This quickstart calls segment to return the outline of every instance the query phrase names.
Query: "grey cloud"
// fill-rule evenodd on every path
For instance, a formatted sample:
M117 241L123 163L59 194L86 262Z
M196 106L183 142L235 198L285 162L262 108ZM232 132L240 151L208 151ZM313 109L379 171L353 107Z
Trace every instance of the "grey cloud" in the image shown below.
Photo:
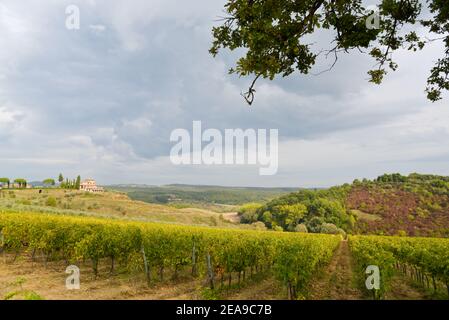
M361 55L342 57L334 70L319 76L294 76L272 82L262 80L258 85L254 107L248 108L239 94L251 80L228 75L227 71L237 53L223 53L215 60L208 54L211 38L210 30L224 3L209 1L187 3L176 1L132 1L125 7L118 1L78 1L81 11L81 31L69 31L64 28L64 8L68 1L32 1L25 3L7 0L1 3L15 19L2 21L8 28L0 29L0 45L12 49L0 54L0 68L0 100L20 111L22 116L14 118L12 124L2 124L0 115L0 142L3 148L8 148L15 159L40 159L44 154L48 161L35 162L27 172L43 172L47 175L56 170L51 164L51 159L68 160L59 162L58 169L100 176L107 182L135 181L198 182L233 184L297 185L311 183L323 185L353 177L351 166L322 170L315 167L299 168L294 165L297 154L286 154L279 175L271 178L259 178L255 168L174 168L164 160L171 147L169 140L170 132L176 128L191 128L193 120L202 120L204 128L279 128L281 141L309 141L325 149L329 146L320 143L332 137L339 137L350 145L360 146L362 136L367 149L376 150L378 144L390 144L396 128L389 128L391 136L373 140L379 128L398 123L408 115L418 114L429 105L423 92L425 78L433 59L439 55L439 48L430 48L412 57L400 52L398 57L401 68L398 72L389 74L385 84L379 87L367 83L365 72L371 67L372 61ZM24 161L10 161L5 158L3 162L10 172L23 172ZM370 174L390 167L373 164L355 170L363 176L363 168ZM397 138L397 149L407 148L412 132ZM434 133L426 132L420 136L422 149L434 138ZM323 70L330 62L321 60L315 71ZM238 181L231 181L230 172L238 172ZM422 120L415 120L404 127L417 126ZM446 139L449 133L443 130L437 134ZM327 35L319 35L317 39L324 43ZM16 130L13 138L7 133Z

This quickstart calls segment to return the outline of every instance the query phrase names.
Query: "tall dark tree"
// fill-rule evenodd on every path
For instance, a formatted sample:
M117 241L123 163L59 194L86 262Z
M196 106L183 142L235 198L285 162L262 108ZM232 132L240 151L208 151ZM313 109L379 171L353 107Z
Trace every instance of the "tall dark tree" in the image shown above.
M327 57L332 57L331 69L337 62L339 55L353 51L367 53L376 61L376 67L368 71L370 82L380 84L389 70L395 71L399 66L393 59L393 54L397 49L405 48L412 52L418 51L431 42L442 41L445 47L441 58L437 60L428 77L426 92L429 100L434 101L441 99L442 92L449 89L449 0L377 0L377 9L365 5L365 0L227 0L225 7L226 16L222 20L222 24L213 28L214 41L210 51L215 57L222 48L233 50L240 48L246 49L230 72L243 76L254 75L253 81L244 96L248 103L253 103L256 82L259 77L273 79L278 75L285 77L296 71L307 75L315 63L318 55L323 54ZM326 50L315 49L310 42L310 35L315 33L320 29L328 29L332 34L333 39ZM417 29L425 28L429 33L424 37L418 35Z
M64 180L64 178L62 174L63 173L60 173L58 178L58 182L61 184Z
M80 189L81 179L81 178L78 174L75 184L75 189Z

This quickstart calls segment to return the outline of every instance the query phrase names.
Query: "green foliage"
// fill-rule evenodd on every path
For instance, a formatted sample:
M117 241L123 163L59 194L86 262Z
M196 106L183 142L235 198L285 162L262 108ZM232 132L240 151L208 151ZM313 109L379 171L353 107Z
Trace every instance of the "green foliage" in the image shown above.
M40 295L33 291L25 290L23 289L23 285L26 281L26 277L17 277L14 281L9 284L10 286L18 288L16 290L6 293L3 298L5 300L10 300L19 298L23 298L25 300L45 300Z
M264 223L259 221L257 222L255 222L250 225L256 230L264 231L267 230L267 229Z
M304 204L298 203L297 204L287 205L282 205L277 208L277 209L281 215L285 216L285 226L287 230L293 231L296 227L304 218L307 213L307 208Z
M55 197L49 196L47 199L45 204L47 205L45 206L56 207L57 205L57 201Z
M29 291L24 294L24 299L27 300L45 300L42 296L33 291Z
M245 205L244 205L240 208L238 212L242 223L247 223L251 224L252 223L257 222L257 211L261 206L260 204L256 203L250 203Z
M380 273L380 289L373 289L373 295L375 299L381 299L390 288L391 279L394 273L394 266L395 260L393 254L384 249L381 242L377 241L382 238L378 236L368 237L358 237L350 237L349 245L352 253L355 258L358 267L357 273L360 275L365 275L365 271L368 266L378 266ZM364 282L366 277L360 277ZM364 284L362 285L366 288Z
M306 225L304 224L299 224L295 227L294 231L297 232L304 233L308 233L308 230Z
M67 189L73 189L77 190L80 188L81 178L79 175L76 179L71 180L73 179L66 178L64 182L64 179L61 174L60 177L59 176L58 180L61 180L62 177L62 181L60 181L60 188Z
M398 173L393 173L395 174L385 174L381 176L380 176L375 180L378 182L387 182L400 183L405 182L407 181L407 177L402 175Z
M337 62L339 55L354 52L367 52L376 62L376 68L368 72L371 83L380 84L388 70L396 71L398 66L391 57L394 52L403 48L413 52L420 50L430 41L428 37L418 35L417 31L423 28L427 31L418 33L424 35L431 34L430 38L440 38L445 46L443 57L437 61L428 78L427 95L432 102L440 99L442 91L449 90L449 21L447 1L437 0L426 0L427 9L432 14L420 16L423 10L421 0L387 0L377 1L377 7L381 20L378 26L370 26L368 22L374 18L374 12L367 9L366 4L360 0L345 1L313 0L294 1L288 0L265 1L257 0L227 0L224 8L226 15L219 26L213 27L213 41L210 53L215 57L223 47L232 51L242 48L243 56L238 59L234 68L229 71L242 76L255 75L255 79L245 96L250 105L254 100L254 82L261 77L272 80L278 75L285 77L296 71L303 74L309 73L322 49L312 46L310 39L311 35L327 30L333 34L329 43L331 47L325 52L335 58L333 65Z
M9 189L10 185L10 179L8 178L0 178L0 184L1 184L5 185L6 184Z
M76 190L80 189L81 179L82 178L78 175L76 179L75 185L75 189L78 189Z
M20 293L21 292L16 291L12 291L7 293L3 296L3 300L10 300L14 298L14 297Z
M399 230L397 233L398 236L403 237L407 236L407 232L403 230Z
M281 195L294 191L294 188L256 188L205 186L177 185L169 185L158 187L146 186L138 187L112 186L108 189L124 192L132 199L152 203L183 205L192 206L192 204L196 206L200 204L235 205L243 205L249 203L265 202Z
M310 232L314 233L318 233L321 231L321 227L323 223L324 223L323 218L319 217L315 216L317 217L313 217L308 221L307 222L307 227Z
M320 231L321 233L332 234L338 234L339 232L339 228L333 224L331 223L323 223L321 226Z
M300 292L304 292L307 282L312 276L314 271L329 261L333 255L334 251L338 246L340 242L340 237L328 238L324 238L319 242L313 240L313 238L308 238L309 235L303 234L305 241L300 244L289 241L282 244L282 251L278 253L278 262L275 266L276 274L279 280L288 288L289 296L294 299L298 298Z
M27 199L21 199L19 202L20 204L25 205L31 205L31 201Z
M18 184L19 188L25 188L27 186L27 182L26 179L20 178L18 178L13 181L15 182L13 183Z
M449 284L449 239L428 238L392 237L370 236L350 236L349 241L351 250L359 267L360 274L363 274L365 269L368 265L375 265L379 267L381 274L381 286L378 297L383 297L385 293L390 287L390 283L395 267L404 270L413 269L416 277L424 281L424 278L438 280L445 284Z
M54 179L50 178L46 179L43 182L44 185L50 186L54 186L56 183Z
M309 232L315 233L320 232L320 225L325 222L334 224L340 228L350 228L350 217L346 211L344 200L349 189L349 184L338 188L331 188L327 190L302 190L287 195L271 201L257 209L257 220L264 222L268 228L275 226L280 227L287 231L295 231L296 226L304 223L307 227Z

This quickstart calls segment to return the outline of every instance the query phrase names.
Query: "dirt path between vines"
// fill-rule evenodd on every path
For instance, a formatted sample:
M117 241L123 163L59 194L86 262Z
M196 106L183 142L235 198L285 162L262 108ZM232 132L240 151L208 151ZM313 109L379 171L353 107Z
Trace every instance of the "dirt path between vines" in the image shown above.
M330 264L317 278L312 280L309 299L314 300L360 300L365 298L363 294L357 287L353 275L353 267L352 260L347 241L343 239Z
M354 275L352 257L348 246L348 242L344 239L341 243L328 267L319 274L316 279L312 280L309 299L314 300L359 300L370 299L369 295L362 292L358 287ZM397 274L391 280L390 289L386 294L385 299L392 300L423 300L430 298L424 291L412 285L411 280L401 274Z
M252 283L232 294L224 297L225 299L230 300L280 300L287 299L286 293L284 289L281 284L272 277L270 277L254 283Z

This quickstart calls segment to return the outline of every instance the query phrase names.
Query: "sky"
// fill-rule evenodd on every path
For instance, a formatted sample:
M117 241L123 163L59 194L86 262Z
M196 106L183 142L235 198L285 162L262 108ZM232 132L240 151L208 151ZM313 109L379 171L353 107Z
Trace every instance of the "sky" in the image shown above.
M60 172L69 177L93 177L101 184L131 183L155 185L175 183L238 186L296 187L325 187L392 172L407 174L413 172L449 175L449 96L436 103L429 103L424 92L428 73L435 60L443 54L442 45L436 42L415 55L399 50L394 56L399 65L398 71L389 73L382 86L370 84L366 73L375 63L364 54L356 53L341 57L332 71L317 75L301 75L296 73L287 78L258 81L255 103L249 108L240 95L253 79L227 74L242 51L232 52L224 51L214 58L207 52L212 42L211 29L223 13L224 0L209 1L139 0L120 1L116 0L32 0L28 1L0 0L0 175L38 180L57 176ZM169 158L171 148L170 135L173 130L183 128L192 131L192 121L201 121L203 128L230 129L277 129L279 133L279 167L276 175L260 176L258 165L174 165ZM72 3L80 8L80 30L66 29L66 7ZM328 34L317 34L316 49L328 49ZM328 68L332 61L321 58L314 69L314 74Z

